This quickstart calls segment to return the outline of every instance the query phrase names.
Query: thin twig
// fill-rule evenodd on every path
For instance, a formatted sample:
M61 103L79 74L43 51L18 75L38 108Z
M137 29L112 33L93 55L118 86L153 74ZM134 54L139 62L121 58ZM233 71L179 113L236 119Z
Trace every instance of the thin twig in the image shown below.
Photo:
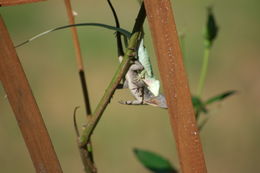
M110 101L118 85L127 72L131 64L132 56L133 53L138 44L138 40L141 36L141 32L146 15L146 14L143 2L142 5L139 11L133 30L131 38L130 38L128 47L123 59L116 72L113 78L105 92L94 113L90 121L87 125L86 129L84 130L83 131L80 137L80 142L83 147L89 140L102 115Z
M73 37L73 41L75 48L76 53L76 57L78 68L79 70L83 70L84 69L83 64L83 62L81 52L79 41L77 31L75 27L72 27L71 29ZM66 7L69 20L69 24L75 24L75 20L74 18L72 9L71 5L70 0L64 0Z
M83 94L87 116L88 117L92 116L91 115L91 110L89 97L87 87L84 69L83 62L82 54L81 53L80 45L77 32L76 27L72 27L71 29L73 38L73 41L76 53L76 57L78 68L81 85L83 92ZM94 162L92 148L91 140L89 139L88 143L83 147L79 147L79 149L82 160L86 173L92 173L96 172L95 165L94 167ZM73 15L72 13L72 9L70 0L64 0L66 7L69 20L69 24L75 24L75 20ZM76 122L75 117L76 110L75 109L74 116L74 124L76 132L77 137L79 138L79 133ZM91 149L90 151L88 148L89 146Z
M77 123L76 118L76 113L79 107L78 105L77 107L75 107L73 115L73 120L75 132L78 138L80 135Z
M46 0L0 0L0 7L3 6L11 6L23 4L28 3L32 3L37 2L44 1Z
M86 128L82 133L80 137L80 142L82 146L83 146L89 141L90 137L101 117L103 113L110 101L118 85L122 79L124 77L130 66L131 57L138 42L138 39L141 33L137 31L130 39L128 49L123 59L123 60L119 66L113 78L105 92L102 98L94 112L92 117Z
M203 89L205 85L205 82L208 68L209 58L210 51L210 47L205 47L204 52L203 62L200 75L198 88L197 95L197 96L201 97Z
M77 64L80 78L81 86L82 87L85 104L85 108L86 108L87 115L91 115L91 110L89 97L87 88L85 74L84 69L83 60L81 52L80 45L78 37L78 33L77 32L76 27L72 27L71 29L72 33L74 46L75 48ZM69 24L73 25L75 24L75 20L72 12L72 8L71 5L70 0L64 0L66 7L69 20Z

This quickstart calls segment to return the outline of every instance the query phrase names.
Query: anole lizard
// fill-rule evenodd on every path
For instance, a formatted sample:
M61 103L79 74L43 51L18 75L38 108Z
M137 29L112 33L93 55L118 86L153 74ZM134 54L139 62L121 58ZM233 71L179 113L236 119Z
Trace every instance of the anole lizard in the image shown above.
M137 55L133 60L132 64L129 69L125 76L125 79L122 84L118 86L118 89L124 88L128 88L132 94L135 98L135 100L129 101L121 101L118 103L129 105L144 105L146 104L163 108L167 108L165 97L159 93L155 94L148 89L149 85L148 87L147 83L140 77L144 71L149 73L149 70L151 70L151 65L149 64L150 65L149 69L145 68L138 59ZM117 39L117 45L119 61L121 62L124 54L123 48L121 40L121 33L117 31L116 35ZM118 18L116 13L110 1L111 0L107 0L108 3L113 13L115 20L117 29L121 27L120 26ZM140 42L138 49L137 47L136 49L136 53L138 50L138 54L142 53L142 49L144 49L143 44L143 40L141 37ZM151 79L153 76L150 75ZM145 78L143 79L147 79L149 78Z

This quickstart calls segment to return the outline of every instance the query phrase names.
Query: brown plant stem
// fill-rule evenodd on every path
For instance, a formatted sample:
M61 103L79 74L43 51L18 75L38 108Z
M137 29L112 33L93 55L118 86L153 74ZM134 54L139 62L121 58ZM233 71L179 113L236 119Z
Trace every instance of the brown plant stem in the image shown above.
M83 93L85 104L87 115L91 115L91 110L89 98L86 82L85 74L84 69L83 60L81 52L79 40L77 31L76 27L71 27L72 34L73 38L73 42L75 49L77 65L78 67L81 84L83 91ZM64 0L66 7L67 13L69 20L69 24L75 24L75 20L72 12L72 8L71 5L70 0Z
M182 173L193 173L197 172L202 173L206 173L207 171L197 126L194 114L188 82L182 60L182 56L175 23L170 0L144 0L149 24L158 61L159 69L167 102L170 119L177 146L180 164Z
M118 68L114 76L105 92L96 109L89 123L88 123L86 128L82 133L80 137L80 142L83 147L90 139L90 138L102 115L110 101L118 85L127 72L131 64L132 56L135 49L137 47L138 41L141 35L141 32L146 15L146 14L143 2L142 4L138 14L133 30L131 38L130 38L128 47L123 59Z
M10 6L22 4L26 3L30 3L42 1L46 1L44 0L0 0L0 7L3 6Z
M86 79L84 69L83 60L81 52L79 40L77 31L76 27L72 27L71 30L72 31L73 43L75 48L76 58L79 74L84 99L85 105L88 121L89 121L90 118L92 113L91 112L90 102L87 87ZM87 144L85 146L81 146L77 140L78 145L80 154L84 167L86 173L95 173L96 169L94 165L94 161L92 147L91 140L89 140ZM75 20L73 14L70 0L64 0L69 20L69 24L75 24ZM75 116L76 112L74 112L74 127L76 123ZM77 136L79 137L79 132L77 132Z
M2 17L0 15L0 78L15 116L23 137L25 143L29 152L35 168L37 173L62 173L62 170L52 144L43 120L40 111L34 98L23 68L18 58L12 42L3 21Z

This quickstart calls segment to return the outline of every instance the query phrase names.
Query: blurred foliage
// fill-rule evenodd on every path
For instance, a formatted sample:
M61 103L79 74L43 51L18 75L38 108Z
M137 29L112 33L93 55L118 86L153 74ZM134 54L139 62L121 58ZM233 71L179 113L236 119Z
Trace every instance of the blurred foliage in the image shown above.
M200 98L196 96L192 96L192 102L194 107L196 118L198 119L200 114L202 113L206 113L207 114L209 112L206 106L212 103L223 101L224 99L230 96L231 96L237 92L233 90L231 91L227 91L218 95L212 97L203 102Z

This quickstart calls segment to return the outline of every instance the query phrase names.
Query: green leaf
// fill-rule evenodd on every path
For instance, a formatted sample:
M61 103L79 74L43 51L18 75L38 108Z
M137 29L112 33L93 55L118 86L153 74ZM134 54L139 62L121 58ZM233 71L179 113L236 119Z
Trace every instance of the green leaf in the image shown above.
M199 97L196 96L192 96L192 102L194 109L198 110L203 104Z
M152 171L156 173L177 173L177 171L171 164L168 160L157 154L153 152L148 151L139 149L134 149L134 152L139 161L147 168Z
M232 91L228 91L213 97L204 102L202 102L200 98L196 96L192 96L192 101L195 112L196 121L197 119L198 121L200 113L202 112L207 114L208 112L207 108L205 107L209 104L216 102L221 101L226 98L236 93L238 91L230 90ZM198 126L198 129L201 130L207 122L208 122L209 118L205 118Z
M204 103L202 102L200 98L196 96L192 96L192 102L196 115L196 117L197 119L201 111L202 112L207 113L208 111L206 108Z
M238 92L234 90L230 90L232 91L228 91L213 97L212 97L205 102L204 104L206 105L216 102L221 101L226 98Z
M209 7L208 10L208 14L206 28L205 39L205 43L206 47L211 47L213 43L213 42L216 38L218 33L218 27L216 23L216 22L212 9L212 7Z

